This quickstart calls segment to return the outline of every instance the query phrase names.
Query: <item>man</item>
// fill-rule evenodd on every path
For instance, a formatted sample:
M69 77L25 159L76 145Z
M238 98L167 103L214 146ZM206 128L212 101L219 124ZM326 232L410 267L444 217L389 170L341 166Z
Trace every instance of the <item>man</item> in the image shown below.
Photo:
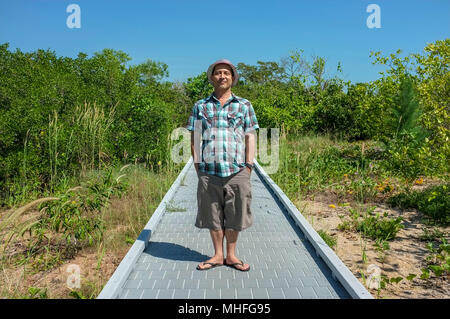
M237 84L239 76L235 67L229 60L221 59L210 65L207 71L208 79L214 88L214 92L210 96L195 103L186 128L191 131L191 150L196 170L199 178L197 192L198 211L195 226L209 229L215 252L213 257L197 266L197 270L207 270L225 264L241 271L250 271L250 266L239 259L235 254L236 245L239 232L251 226L253 219L251 209L251 174L253 165L255 146L255 130L259 128L256 116L250 102L233 94L230 89ZM223 249L224 237L226 241L226 260ZM202 138L202 148L200 151L199 142ZM245 143L242 137L245 133Z

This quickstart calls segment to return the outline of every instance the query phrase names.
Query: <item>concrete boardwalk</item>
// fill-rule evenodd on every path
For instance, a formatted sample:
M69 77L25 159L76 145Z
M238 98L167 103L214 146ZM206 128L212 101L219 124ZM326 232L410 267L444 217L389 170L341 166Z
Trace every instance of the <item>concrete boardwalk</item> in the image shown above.
M197 299L212 298L217 299L314 298L355 298L349 294L349 289L344 287L330 268L318 254L317 249L310 242L272 190L263 179L263 175L256 168L252 174L252 207L254 215L254 225L240 233L237 246L236 255L251 266L250 272L241 272L225 266L218 267L205 271L195 270L198 263L210 258L214 252L208 229L197 229L194 225L197 210L196 193L198 179L192 162L185 170L186 174L169 202L153 230L147 246L136 257L117 287L115 295L104 292L99 298L132 298ZM355 284L356 278L350 278ZM112 290L109 286L103 290ZM368 294L363 298L371 298Z

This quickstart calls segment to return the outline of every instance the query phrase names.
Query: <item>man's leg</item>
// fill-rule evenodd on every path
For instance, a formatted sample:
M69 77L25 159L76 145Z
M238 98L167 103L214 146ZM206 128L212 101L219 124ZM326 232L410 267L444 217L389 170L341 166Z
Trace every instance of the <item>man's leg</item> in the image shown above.
M224 257L223 248L224 234L223 230L210 230L210 234L212 239L215 252L214 256L210 259L204 262L212 263L221 264L223 264ZM198 267L201 269L206 269L211 267L210 263L205 265L203 261Z
M229 264L239 263L241 261L236 257L235 253L236 243L237 245L237 240L239 232L231 229L225 229L225 235L227 243L226 244L227 254L226 263ZM249 265L247 264L242 265L236 265L235 267L241 270L245 270L249 269Z

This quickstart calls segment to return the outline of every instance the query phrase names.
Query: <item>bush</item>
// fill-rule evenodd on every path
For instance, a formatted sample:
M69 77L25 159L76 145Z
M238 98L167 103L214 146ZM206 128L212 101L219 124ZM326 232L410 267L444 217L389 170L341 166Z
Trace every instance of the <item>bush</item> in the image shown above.
M371 214L365 216L357 223L356 230L360 232L364 235L374 240L381 239L388 241L394 239L396 235L400 229L404 228L401 216L395 219L391 219L387 218L387 212L381 218L379 212L375 215Z
M450 246L445 239L446 238L441 238L441 242L437 248L434 247L432 242L427 244L427 248L431 254L426 257L427 267L422 269L422 275L419 277L422 279L428 279L430 276L430 271L433 272L436 277L442 276L447 277L450 275Z
M168 146L168 141L172 128L170 117L172 107L168 104L155 97L146 97L140 96L134 99L130 108L126 113L118 114L116 121L112 124L112 128L110 138L114 145L115 157L123 156L133 162L137 159L140 161L146 161L154 165L165 157L169 153ZM119 153L126 153L124 155Z
M362 236L370 238L374 240L381 240L386 241L394 239L396 235L404 226L402 223L403 219L400 217L393 219L388 218L386 211L381 218L379 213L373 214L374 207L369 210L369 211L361 215L355 209L350 209L351 215L351 220L345 220L337 226L339 230L354 230L360 232Z
M440 185L431 187L430 187L422 191L413 191L407 190L403 193L398 194L388 199L388 204L394 207L398 207L402 209L409 209L413 208L418 210L431 219L431 221L445 226L450 224L450 183Z
M97 52L90 58L80 52L76 58L58 57L54 51L46 50L25 53L17 49L15 53L8 50L9 43L0 45L0 203L10 206L47 191L52 192L60 182L67 178L75 177L86 169L104 168L104 162L119 164L123 159L142 162L147 161L154 163L168 158L168 139L172 128L180 126L185 121L188 98L181 88L156 81L168 75L166 64L149 61L141 65L125 67L130 58L125 52L108 49Z
M405 76L401 81L398 96L395 97L393 106L390 109L392 114L393 124L393 128L390 129L392 136L381 139L385 145L385 149L387 160L383 162L383 166L388 170L397 172L406 177L415 177L421 174L427 173L427 168L428 164L422 154L424 144L429 133L420 126L419 122L422 112L411 77Z
M37 220L26 224L24 230L28 231L30 235L27 248L23 255L18 255L19 264L31 259L30 265L36 270L46 270L61 263L63 259L72 258L79 249L93 244L102 240L105 227L102 215L101 209L107 205L111 195L120 195L127 191L128 183L119 180L123 175L114 180L111 169L91 179L81 186L74 187L62 193L58 194L58 198L50 198L39 205L40 215ZM19 235L24 236L23 229Z

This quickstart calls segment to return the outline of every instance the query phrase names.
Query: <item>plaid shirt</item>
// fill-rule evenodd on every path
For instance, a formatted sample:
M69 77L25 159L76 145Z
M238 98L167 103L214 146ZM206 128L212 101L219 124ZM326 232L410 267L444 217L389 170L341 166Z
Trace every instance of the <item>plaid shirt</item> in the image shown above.
M212 94L207 98L197 101L194 106L185 128L191 131L196 131L202 134L202 139L201 160L199 164L199 170L203 172L221 177L229 176L240 171L240 168L245 166L245 133L252 131L259 128L256 116L253 107L249 101L243 98L237 96L232 93L230 99L222 106L218 99Z

